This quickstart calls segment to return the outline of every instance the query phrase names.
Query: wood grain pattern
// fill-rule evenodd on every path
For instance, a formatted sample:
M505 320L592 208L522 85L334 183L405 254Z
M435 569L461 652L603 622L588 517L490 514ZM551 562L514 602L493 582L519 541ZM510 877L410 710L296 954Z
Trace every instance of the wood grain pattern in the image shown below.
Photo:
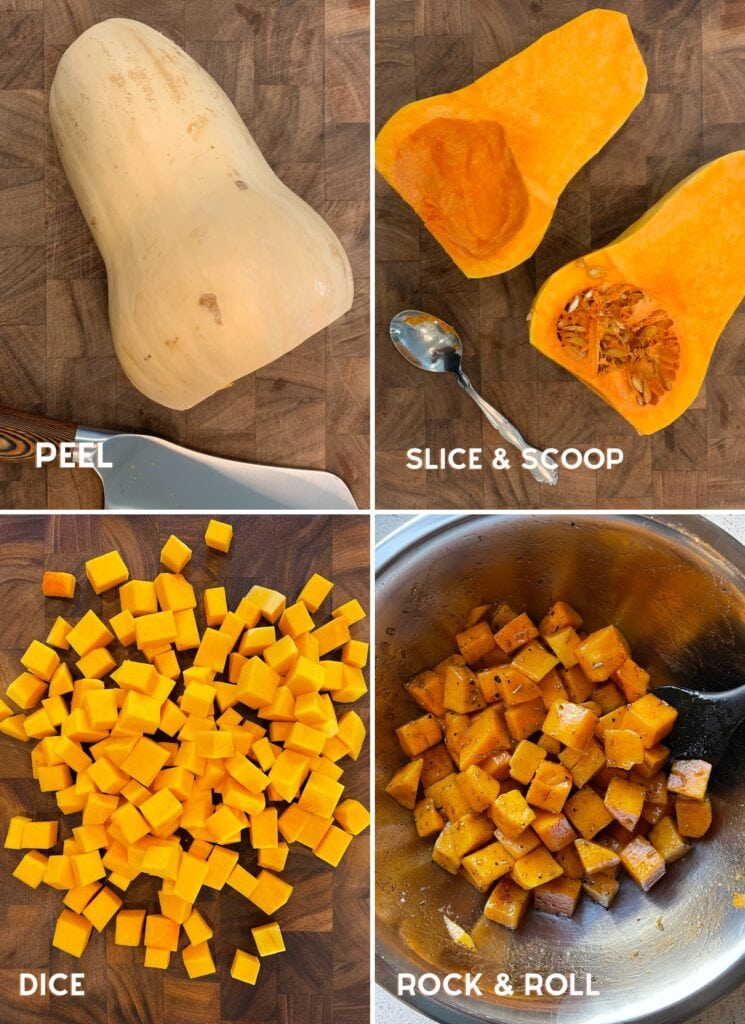
M143 968L143 950L114 945L112 928L93 936L80 964L50 946L61 894L43 885L34 892L10 877L20 853L0 849L0 873L5 889L0 905L0 987L3 1024L25 1024L34 1020L63 1024L231 1024L250 1020L259 1024L362 1024L369 1019L369 853L367 833L354 839L338 870L332 870L304 847L293 846L284 877L296 887L290 902L277 913L288 952L262 961L259 984L254 988L232 980L228 972L235 948L253 949L249 929L266 918L229 888L222 893L204 889L197 904L215 929L214 952L218 975L190 981L177 954L166 972ZM199 592L208 585L225 585L232 607L255 581L296 594L309 574L317 570L335 581L333 605L355 597L369 607L369 518L365 516L229 516L235 536L227 558L204 546L205 516L0 516L0 604L6 611L0 622L0 693L18 672L18 659L32 638L43 638L58 614L76 618L90 606L105 616L117 610L115 591L97 599L85 581L83 563L89 557L119 546L134 578L151 578L158 570L158 551L173 531L195 551L186 573ZM24 813L58 817L53 794L42 794L30 776L29 746L0 735L0 832L4 837L10 815ZM78 999L19 998L19 970L84 970L86 997ZM72 602L42 598L39 581L45 567L74 572L81 583ZM358 762L348 764L343 779L350 795L369 803L369 755L367 745ZM130 886L124 905L152 907L158 880L142 876ZM254 856L246 839L241 847L241 861L251 870ZM353 705L367 723L369 704L365 698ZM67 836L77 817L62 818L61 837ZM356 636L368 638L365 620L355 627Z
M369 504L369 417L368 72L369 10L365 0L0 0L0 403L98 427L152 433L213 454L270 464L325 469L344 477L361 508ZM149 401L128 383L114 356L107 319L105 269L62 171L46 117L45 96L63 50L88 26L111 16L134 17L165 33L186 49L224 87L278 175L329 221L349 253L355 279L355 304L344 317L293 352L188 411L176 414ZM94 472L0 468L0 508L97 508L104 499Z
M529 347L525 317L537 287L562 264L612 240L676 183L701 164L745 144L745 7L737 0L617 0L605 5L626 12L650 73L647 94L626 125L571 182L561 198L546 237L533 258L504 276L476 281L466 279L405 204L378 175L376 190L376 413L377 433L376 506L384 508L602 508L741 507L745 490L745 350L742 345L745 313L733 317L720 340L704 387L690 409L672 427L652 437L639 438L631 426L577 380ZM589 9L585 0L378 0L376 20L376 116L378 129L404 103L465 85L555 27ZM530 443L540 446L623 446L624 465L611 471L564 472L558 488L541 487L513 461L511 471L417 473L404 468L409 447L484 446L485 456L502 442L452 380L426 377L393 354L387 328L391 316L406 307L426 309L455 324L464 341L466 370L486 397L517 424Z

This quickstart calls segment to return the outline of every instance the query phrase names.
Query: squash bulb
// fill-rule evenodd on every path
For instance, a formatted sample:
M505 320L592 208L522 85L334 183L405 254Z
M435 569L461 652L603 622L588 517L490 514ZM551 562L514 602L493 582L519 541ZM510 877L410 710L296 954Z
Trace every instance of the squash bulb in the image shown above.
M241 377L273 361L341 316L352 305L353 285L349 262L340 241L322 218L275 176L228 97L208 74L177 45L150 27L129 19L109 19L88 29L63 53L52 84L49 103L51 125L64 170L104 260L108 277L109 315L116 354L129 380L146 396L170 409L187 409Z

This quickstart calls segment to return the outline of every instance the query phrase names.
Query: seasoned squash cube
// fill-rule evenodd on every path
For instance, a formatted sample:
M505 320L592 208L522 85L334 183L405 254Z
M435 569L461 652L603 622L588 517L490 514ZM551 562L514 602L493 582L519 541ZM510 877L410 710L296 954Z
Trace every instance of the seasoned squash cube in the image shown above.
M708 783L713 766L708 761L692 759L687 760L679 759L672 762L667 784L668 791L677 795L695 800L703 800L706 795Z
M604 802L607 809L620 824L629 831L633 831L641 815L645 798L645 790L643 786L620 777L613 777L607 789Z
M497 841L489 844L463 857L461 863L461 868L467 880L481 892L486 892L500 878L509 873L514 863L513 859L502 844Z
M524 785L528 785L532 779L537 769L546 756L546 751L541 747L527 740L521 740L512 754L510 764L510 776Z
M444 828L446 821L437 808L432 797L428 796L414 804L414 820L417 834L423 838L435 835Z
M494 822L501 831L508 837L516 838L535 820L535 813L528 805L523 795L517 790L499 794L494 804L491 815Z
M534 640L525 645L512 659L512 666L536 684L545 677L547 673L559 663L558 657L549 651L538 641Z
M510 654L530 641L538 637L539 633L533 622L527 614L521 613L501 627L494 637L497 644L506 654Z
M593 682L602 682L610 678L611 674L617 670L629 656L629 649L628 644L618 629L614 626L607 626L590 634L576 649L578 663L587 678Z
M504 717L509 733L513 739L519 741L527 738L539 730L543 724L546 712L541 699L540 698L505 709Z
M666 814L655 824L646 837L667 864L677 861L691 850L691 846L683 839L671 817Z
M563 870L550 853L544 846L539 847L517 860L512 868L510 877L523 889L529 890L546 883L563 874Z
M468 714L484 708L486 705L477 682L475 674L466 666L451 665L446 668L444 678L443 703L446 709L459 714Z
M611 678L622 689L626 702L630 703L638 699L648 692L650 679L650 675L631 658L627 657L620 667L612 673Z
M514 665L497 668L494 674L498 688L498 694L507 706L512 706L535 701L540 698L541 692L536 683Z
M543 760L539 765L527 791L526 798L530 806L554 813L561 812L572 788L572 779L568 770L563 765Z
M534 909L564 917L572 917L578 905L582 891L582 883L580 879L562 876L540 885L534 889L533 902Z
M582 626L583 622L582 618L576 610L565 601L557 601L548 611L539 624L540 633L547 637L565 628L570 627L577 629Z
M385 791L403 807L410 810L414 810L423 761L419 758L407 764L397 771L386 786Z
M581 638L573 627L566 626L545 637L546 642L566 670L578 664L577 649L581 642Z
M503 877L497 884L491 894L484 908L484 915L491 920L511 930L516 930L527 910L530 899L530 893L518 885L508 877Z
M603 735L603 739L607 763L611 767L615 767L623 769L630 769L644 761L644 748L640 737L636 733L626 729L607 729Z
M559 754L559 760L571 773L574 786L578 789L582 789L605 765L605 756L601 747L596 741L592 740L583 751L575 751L568 747L564 748Z
M471 765L457 776L459 787L472 811L479 813L485 810L497 799L500 791L500 784L476 765Z
M575 841L575 846L583 867L585 876L591 876L600 872L606 872L620 864L620 858L613 850L599 844L580 838Z
M620 853L621 863L634 880L644 891L648 891L665 873L666 868L664 860L654 847L643 837L637 836L622 849Z
M549 710L543 724L543 731L572 749L580 751L584 750L592 739L598 718L593 712L586 708L570 702L556 701Z
M439 743L442 739L442 731L436 719L430 714L426 714L403 725L396 729L396 734L402 750L407 757L415 758L425 750Z
M623 727L637 733L641 738L645 748L650 748L661 742L671 731L677 718L678 713L676 709L652 693L648 693L632 703L626 711L623 721Z
M614 820L613 816L605 805L603 800L592 788L584 787L572 795L567 801L564 808L564 812L578 832L586 839L591 839L610 824Z
M549 851L553 853L557 852L576 840L577 835L566 817L561 812L554 812L538 809L535 813L535 818L532 824L532 828Z
M701 801L690 800L676 795L675 800L675 811L678 830L682 837L693 838L701 838L709 829L712 822L712 808L710 798L705 798Z
M448 723L458 728L463 724L467 725L461 735L460 745L456 755L458 759L458 765L461 770L467 769L470 765L478 763L499 749L506 749L510 747L510 736L505 724L505 718L496 706L489 706L470 720L466 718L461 722L459 716L448 716L446 720L446 744L448 737ZM448 750L452 753L448 745Z
M605 909L609 908L619 890L620 884L615 878L602 874L598 874L593 877L582 882L582 890L588 897Z
M473 665L496 648L494 636L488 624L482 621L475 624L457 634L455 638L459 649L468 665Z

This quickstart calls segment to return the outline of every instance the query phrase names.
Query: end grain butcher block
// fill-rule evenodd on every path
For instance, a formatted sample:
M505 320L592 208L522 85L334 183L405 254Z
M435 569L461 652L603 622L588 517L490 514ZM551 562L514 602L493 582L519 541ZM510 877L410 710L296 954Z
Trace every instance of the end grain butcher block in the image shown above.
M405 103L463 87L531 44L535 40L592 7L611 7L626 14L647 68L648 84L644 98L604 148L571 180L559 201L545 238L532 258L505 274L479 280L466 278L401 199L377 176L377 352L376 417L378 506L394 508L640 508L740 507L745 488L743 313L736 313L719 339L704 386L688 410L672 426L645 438L584 385L530 347L526 317L538 288L557 268L612 241L668 191L700 165L744 146L745 100L741 68L745 44L745 9L730 0L625 0L611 5L573 0L557 3L528 0L434 0L404 4L387 1L378 4L376 20L376 116L378 129ZM473 384L538 447L623 447L624 463L612 470L563 470L557 488L541 488L514 459L510 471L492 469L488 454L502 442L451 380L425 377L394 355L387 335L390 317L407 307L425 310L454 325L463 340ZM412 447L449 448L484 446L483 471L412 471L406 468L406 451Z
M335 472L347 482L361 507L368 502L368 360L367 315L369 288L367 222L368 112L366 79L369 19L366 5L350 0L227 3L198 0L145 3L140 0L34 0L0 16L0 120L0 403L53 417L160 436L198 450L241 460ZM273 171L329 224L349 255L355 287L353 309L302 345L185 412L173 412L145 398L128 382L114 355L108 325L105 268L63 171L50 130L45 100L61 55L89 26L112 17L138 19L176 42L224 88ZM92 473L0 466L0 507L99 507L100 486Z
M277 914L288 952L263 959L256 987L233 980L228 972L235 948L253 949L249 930L267 918L232 889L202 891L197 904L214 929L213 951L218 974L191 980L177 954L166 971L143 968L143 948L115 946L112 923L101 936L94 932L81 962L50 947L61 894L43 885L33 891L11 877L21 852L0 849L0 870L4 896L0 904L0 988L3 1024L171 1024L364 1024L369 1015L369 870L368 833L357 835L336 871L294 843L283 877L296 887L291 900ZM0 673L3 693L30 638L45 636L58 613L74 619L92 607L105 617L117 611L116 589L97 599L85 580L84 561L117 547L126 559L133 578L152 579L157 574L159 550L172 531L194 551L185 573L199 595L207 587L226 585L228 602L233 608L251 584L260 581L295 594L314 570L334 581L333 601L342 603L356 596L366 608L369 583L369 528L366 516L225 516L235 529L228 556L206 548L203 538L208 516L137 517L111 516L14 517L0 516L0 604L6 611L0 622ZM38 819L57 817L53 793L42 793L30 774L30 745L0 735L0 829L3 839L12 814L35 814ZM85 998L19 997L18 974L23 971L85 971ZM79 583L73 602L42 597L40 580L44 567L75 573ZM369 756L367 743L358 762L349 762L343 778L349 796L369 804ZM125 904L134 907L152 906L158 879L141 876L128 889ZM365 697L352 706L367 723L369 711ZM355 625L355 636L367 639L367 619ZM69 835L70 820L62 817L61 836ZM241 859L252 869L246 839Z

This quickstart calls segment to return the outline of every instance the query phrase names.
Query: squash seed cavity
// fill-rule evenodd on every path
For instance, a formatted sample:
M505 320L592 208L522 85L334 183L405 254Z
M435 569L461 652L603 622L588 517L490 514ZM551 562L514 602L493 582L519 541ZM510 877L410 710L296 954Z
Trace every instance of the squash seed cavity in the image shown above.
M596 374L622 373L639 406L654 405L673 387L679 367L680 342L672 319L656 298L635 285L621 284L603 284L577 293L569 299L557 321L557 338L563 349L579 362L593 360ZM601 279L605 271L599 267L589 269L588 275L595 280Z

